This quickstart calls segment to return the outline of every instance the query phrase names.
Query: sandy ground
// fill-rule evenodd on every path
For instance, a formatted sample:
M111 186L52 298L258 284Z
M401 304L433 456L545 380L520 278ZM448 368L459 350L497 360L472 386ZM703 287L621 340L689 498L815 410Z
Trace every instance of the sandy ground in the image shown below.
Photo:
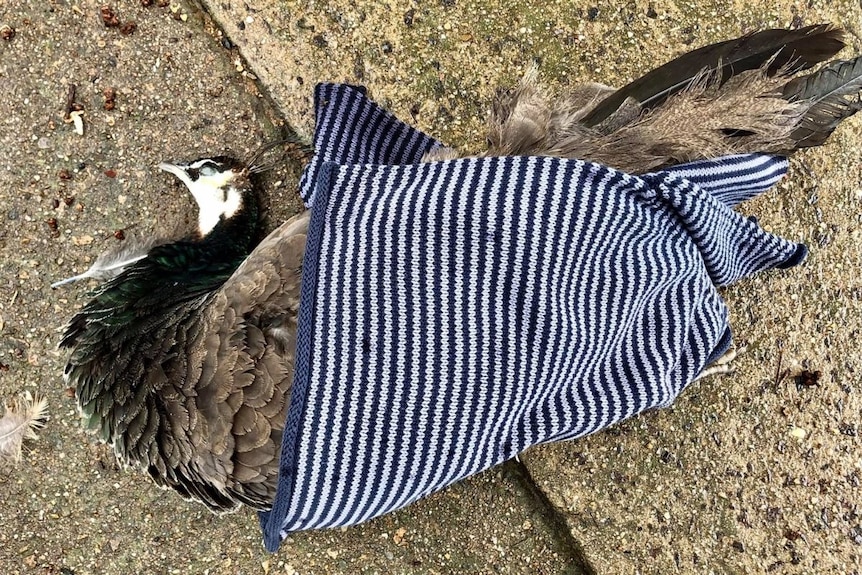
M525 2L503 7L467 2L380 2L206 1L206 12L189 2L144 7L139 0L111 3L121 23L135 22L135 30L104 27L99 2L8 0L0 6L0 24L14 27L14 37L0 40L0 79L7 109L0 122L0 364L0 399L30 392L48 397L51 418L38 440L26 442L23 462L0 473L0 573L579 573L582 553L596 573L859 573L862 551L860 427L862 360L857 344L862 325L862 192L862 119L846 123L823 149L796 156L789 178L746 208L771 231L808 244L812 252L804 267L759 275L725 290L738 343L749 344L733 376L698 381L669 410L651 413L580 441L535 449L524 455L525 469L512 463L473 478L402 511L353 529L295 534L275 556L265 553L251 512L220 518L155 487L136 471L119 469L108 451L80 428L73 401L62 384L62 358L55 349L59 327L83 301L85 285L52 292L50 282L81 271L124 230L126 235L174 232L188 225L192 204L179 187L153 167L160 161L229 152L242 157L279 134L286 121L307 135L312 131L311 89L319 81L362 83L397 115L451 143L475 150L483 146L482 120L494 88L514 82L533 58L552 87L589 79L617 85L683 51L758 29L832 21L849 29L847 54L862 52L862 4L856 2L629 2L625 3ZM293 171L288 166L269 177L266 197L271 226L298 210ZM62 120L69 84L84 109L84 137ZM116 108L106 111L104 89L116 90Z

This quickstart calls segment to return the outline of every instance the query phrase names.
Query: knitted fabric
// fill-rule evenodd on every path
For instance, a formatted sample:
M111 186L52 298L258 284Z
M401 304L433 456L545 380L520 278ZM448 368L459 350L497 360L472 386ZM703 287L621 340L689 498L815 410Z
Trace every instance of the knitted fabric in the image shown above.
M785 159L755 155L720 158L637 177L588 162L544 157L473 158L420 164L422 154L440 143L402 123L370 101L359 88L325 84L317 88L316 158L304 173L302 194L313 209L303 270L295 378L283 441L278 492L271 511L260 514L267 548L273 551L291 531L352 525L395 510L463 478L507 460L532 445L584 436L651 408L665 406L731 343L727 310L716 288L761 270L798 264L805 257L804 247L769 234L730 208L774 185L787 169Z

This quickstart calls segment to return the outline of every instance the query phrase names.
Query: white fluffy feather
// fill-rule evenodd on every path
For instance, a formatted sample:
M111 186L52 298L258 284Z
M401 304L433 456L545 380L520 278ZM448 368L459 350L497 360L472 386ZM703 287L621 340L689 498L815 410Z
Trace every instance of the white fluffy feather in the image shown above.
M18 463L21 457L22 444L24 439L37 439L36 431L42 428L47 418L47 401L43 398L33 398L28 396L14 399L11 404L4 403L5 414L0 419L0 468Z

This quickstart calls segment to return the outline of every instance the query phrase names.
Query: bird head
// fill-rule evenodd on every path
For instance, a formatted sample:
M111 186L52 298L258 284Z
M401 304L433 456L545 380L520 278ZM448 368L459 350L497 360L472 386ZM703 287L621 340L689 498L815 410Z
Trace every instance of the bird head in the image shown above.
M227 156L217 156L210 158L204 158L185 163L160 163L159 168L174 175L182 181L194 198L199 208L198 229L201 237L207 237L220 222L227 222L249 208L255 207L256 200L250 178L250 170L245 163Z

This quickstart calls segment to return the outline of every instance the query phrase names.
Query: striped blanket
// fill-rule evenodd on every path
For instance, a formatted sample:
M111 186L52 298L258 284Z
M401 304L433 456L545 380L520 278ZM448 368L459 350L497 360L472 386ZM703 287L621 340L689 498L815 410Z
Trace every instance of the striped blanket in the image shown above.
M709 363L724 354L731 342L727 310L716 288L766 268L794 266L805 257L805 247L772 235L730 208L772 186L787 170L785 159L755 155L720 158L637 177L584 161L542 157L473 158L420 164L421 155L441 143L402 123L368 99L361 88L324 84L316 89L316 156L302 178L302 196L313 210L304 264L294 386L283 440L278 493L271 511L261 514L266 546L273 551L290 531L356 524L404 506L454 482L502 462L533 445L584 436L648 409L668 405Z

